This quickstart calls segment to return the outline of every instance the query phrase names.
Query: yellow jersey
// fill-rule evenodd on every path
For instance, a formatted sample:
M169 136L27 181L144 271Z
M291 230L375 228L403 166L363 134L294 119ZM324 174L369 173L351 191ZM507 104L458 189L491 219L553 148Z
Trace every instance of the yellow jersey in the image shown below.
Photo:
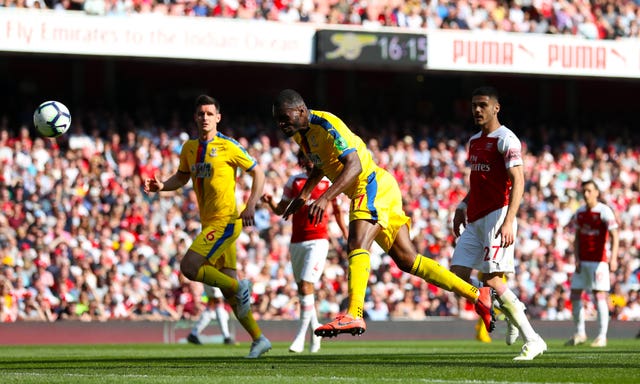
M196 194L199 208L201 221L204 227L218 220L228 220L239 217L237 208L235 191L237 168L248 171L254 168L257 162L237 141L218 132L212 140L205 142L196 139L188 140L183 146L180 156L179 172L190 173L194 190Z
M310 160L323 171L326 176L333 182L343 170L344 166L341 160L348 154L355 151L359 157L362 167L362 171L355 183L347 188L344 192L350 199L365 193L365 189L368 183L368 179L375 173L378 168L364 142L348 128L344 122L336 116L328 112L309 110L309 129L304 135L300 132L292 137L301 147Z

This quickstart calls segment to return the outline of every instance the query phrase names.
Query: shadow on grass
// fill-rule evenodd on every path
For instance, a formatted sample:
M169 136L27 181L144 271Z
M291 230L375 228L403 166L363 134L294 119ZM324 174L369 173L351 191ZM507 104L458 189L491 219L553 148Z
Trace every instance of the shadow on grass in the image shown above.
M599 361L594 356L593 350L578 351L574 349L564 351L560 349L548 353L531 361L513 361L514 353L510 352L472 353L417 353L413 354L397 353L355 354L351 355L339 354L304 354L298 355L268 354L258 359L246 359L240 356L222 357L218 356L208 357L97 357L55 358L6 361L0 363L1 370L31 370L36 371L59 370L68 371L97 370L107 372L124 369L185 370L195 369L238 370L250 370L272 368L278 365L279 369L297 369L307 366L312 370L327 367L334 369L346 369L351 366L364 366L373 365L393 370L413 369L417 367L423 369L431 367L440 369L444 367L465 369L474 368L514 368L529 367L554 369L558 368L593 369L627 369L640 367L623 357L630 351L599 350L597 355L606 355L605 359L614 361Z

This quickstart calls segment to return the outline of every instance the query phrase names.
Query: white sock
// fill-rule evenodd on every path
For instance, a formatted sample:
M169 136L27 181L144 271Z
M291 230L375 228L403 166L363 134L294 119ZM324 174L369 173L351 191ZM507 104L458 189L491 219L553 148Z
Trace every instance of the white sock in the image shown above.
M191 331L191 334L198 336L209 324L212 318L212 314L210 310L206 308L202 313L200 317L194 326Z
M599 327L599 332L598 336L601 337L606 338L608 330L609 316L609 311L608 304L606 299L597 300L597 316Z
M576 334L581 335L586 335L585 323L583 303L581 299L576 300L572 300L572 309L573 321L576 327Z
M315 309L315 300L312 304L311 315L311 319L310 323L312 332L321 325L318 319L316 307Z
M540 337L538 335L533 329L524 311L524 306L510 289L506 289L504 293L499 298L501 304L501 308L513 323L520 331L525 342L536 340Z
M306 333L309 326L311 322L312 318L315 313L315 299L313 294L308 295L300 296L300 305L301 309L300 320L300 326L297 334L294 340L300 340L304 343Z
M217 305L215 308L215 312L219 323L221 332L224 338L230 338L229 325L229 314L226 309L224 305Z

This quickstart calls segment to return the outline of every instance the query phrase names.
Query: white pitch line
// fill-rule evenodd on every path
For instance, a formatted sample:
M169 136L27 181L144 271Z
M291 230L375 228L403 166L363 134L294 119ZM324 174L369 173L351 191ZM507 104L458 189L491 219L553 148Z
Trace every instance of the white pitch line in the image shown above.
M433 379L423 378L425 379L410 380L408 381L419 383L450 384L581 384L570 382L525 382L503 381L465 380L455 380ZM159 376L132 374L90 374L69 373L61 375L67 377L99 377L136 378L150 378ZM312 378L304 378L308 382L332 381L337 380L356 383L361 382L366 383L371 382L371 378L360 378L331 376L325 377L317 376ZM19 377L34 376L38 377L61 376L56 374L55 375L35 372L9 372L1 374L4 376L15 376ZM400 382L407 382L408 378L376 378L376 382L387 382L391 383ZM285 376L277 374L271 377L278 377L284 380L293 380L298 379L294 376ZM244 379L251 378L264 380L264 376L238 376L238 379ZM173 378L191 378L194 376L170 376ZM228 375L224 380L233 381Z

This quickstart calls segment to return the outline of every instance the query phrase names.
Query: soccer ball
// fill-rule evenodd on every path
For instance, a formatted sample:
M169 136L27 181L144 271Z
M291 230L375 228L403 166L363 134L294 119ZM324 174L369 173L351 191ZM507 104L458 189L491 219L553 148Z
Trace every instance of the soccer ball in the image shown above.
M33 117L34 125L41 135L50 138L55 138L60 136L65 133L69 129L71 122L71 116L67 107L63 104L57 101L46 101L41 103L35 111Z

